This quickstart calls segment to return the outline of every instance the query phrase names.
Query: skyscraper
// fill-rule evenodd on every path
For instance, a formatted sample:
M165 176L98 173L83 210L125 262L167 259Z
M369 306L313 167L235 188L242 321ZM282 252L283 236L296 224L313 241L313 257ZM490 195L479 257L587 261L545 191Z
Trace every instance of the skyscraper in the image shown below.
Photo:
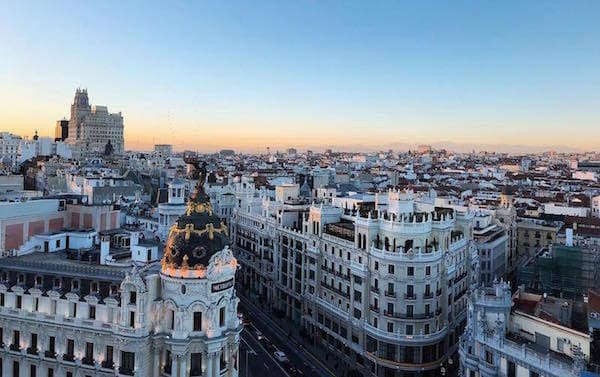
M69 121L67 142L72 145L76 145L82 154L102 154L108 149L107 144L112 145L112 153L119 155L124 152L123 119L121 113L109 113L107 107L98 105L90 106L87 90L77 88L72 106L71 107L71 116Z

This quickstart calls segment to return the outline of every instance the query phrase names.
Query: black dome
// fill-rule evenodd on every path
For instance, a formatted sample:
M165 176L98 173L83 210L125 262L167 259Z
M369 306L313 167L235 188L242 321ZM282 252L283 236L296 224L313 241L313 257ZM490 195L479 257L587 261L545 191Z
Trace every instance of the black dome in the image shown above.
M212 256L225 248L228 242L227 226L213 212L210 200L204 190L204 182L206 175L206 170L204 164L200 170L200 176L195 191L188 201L186 213L180 217L170 230L164 253L164 262L168 267L196 269L206 267Z

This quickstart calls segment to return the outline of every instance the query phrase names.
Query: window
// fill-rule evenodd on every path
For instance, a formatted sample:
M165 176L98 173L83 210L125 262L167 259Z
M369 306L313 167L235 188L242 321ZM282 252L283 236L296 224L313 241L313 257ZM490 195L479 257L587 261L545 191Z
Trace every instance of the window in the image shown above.
M20 349L20 331L16 330L14 330L13 333L13 344L15 347Z
M136 304L136 299L137 299L135 290L129 293L129 304Z
M379 268L379 263L380 262L376 261L374 263L374 269L377 271Z
M129 326L133 328L134 326L135 328L135 311L130 311L129 320Z
M95 305L90 305L89 308L89 316L88 314L89 319L96 319L96 309Z
M67 346L66 355L70 356L74 356L74 340L72 339L68 339L67 342Z
M55 354L55 337L53 336L51 336L49 337L48 352L51 354Z
M507 377L516 377L516 365L514 362L510 361L508 361L507 372Z
M388 273L390 274L394 274L395 268L396 267L392 264L389 264L388 267Z
M430 276L431 274L431 266L426 266L426 271L425 269L426 276Z
M201 376L202 374L202 354L200 353L191 353L191 361L190 376Z
M193 317L193 331L202 331L202 312L194 312Z
M82 360L84 364L92 365L94 364L93 357L93 353L94 355L93 349L94 347L92 342L86 342L84 359Z
M406 325L406 335L412 335L413 333L413 325Z
M407 268L407 276L414 276L414 267L410 266L408 267Z
M121 374L133 375L133 373L135 365L135 354L132 352L121 351L121 365L119 369Z
M54 370L52 368L48 368L47 376L50 377L54 377Z
M37 334L33 333L31 335L30 349L35 352L37 353L37 349L38 347L37 342L38 344L38 339Z
M18 295L17 294L16 299L15 308L17 309L21 309L22 307L22 296Z
M219 326L222 327L225 325L225 309L226 308L222 307L219 312Z
M394 324L392 322L388 322L387 325L387 331L391 333L394 332Z
M0 306L4 307L5 305L5 295L4 293L0 293Z

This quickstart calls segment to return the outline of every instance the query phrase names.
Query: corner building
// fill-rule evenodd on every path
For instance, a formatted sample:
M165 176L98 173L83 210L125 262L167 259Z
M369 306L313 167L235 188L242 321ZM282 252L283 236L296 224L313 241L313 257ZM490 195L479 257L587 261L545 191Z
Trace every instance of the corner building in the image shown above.
M457 213L450 209L416 205L412 191L391 191L379 194L374 207L361 206L357 211L290 200L278 202L246 195L247 189L240 189L237 195L240 200L232 219L235 252L241 265L241 283L274 310L296 322L312 339L367 376L439 376L439 367L456 350L458 339L466 323L466 292L476 283L478 272L478 256L472 241L472 222L469 216Z
M242 328L237 315L238 300L233 287L237 262L227 245L227 229L215 214L200 182L188 203L186 211L171 228L162 261L143 260L144 254L129 255L110 241L110 236L101 234L102 241L99 247L71 249L50 252L37 252L0 259L0 365L3 377L57 376L62 377L108 376L237 377L239 373L239 335Z

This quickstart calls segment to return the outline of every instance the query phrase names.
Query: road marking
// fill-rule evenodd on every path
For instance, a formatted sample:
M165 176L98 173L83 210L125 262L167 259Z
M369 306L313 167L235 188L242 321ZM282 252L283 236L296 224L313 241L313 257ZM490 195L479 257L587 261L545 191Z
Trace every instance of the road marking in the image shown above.
M257 355L256 351L254 349L244 338L245 337L240 337L240 338L242 341L249 349L250 354ZM247 331L246 329L243 330Z
M274 364L278 366L285 376L290 377L288 373L283 367L265 347L257 340L252 336L251 335L251 339L258 344L258 345L264 352L272 360ZM246 330L248 334L252 335L251 333Z
M262 316L275 326L273 327L278 330L280 337L285 340L287 337L287 335L283 329L273 320L269 316L255 308L254 304L244 297L240 296L239 297L241 301L245 301L245 305L248 310L254 313L258 316ZM336 375L324 364L309 351L308 351L303 348L299 351L313 360L317 363L326 371L332 376L335 377ZM258 330L252 322L251 325L255 330Z

